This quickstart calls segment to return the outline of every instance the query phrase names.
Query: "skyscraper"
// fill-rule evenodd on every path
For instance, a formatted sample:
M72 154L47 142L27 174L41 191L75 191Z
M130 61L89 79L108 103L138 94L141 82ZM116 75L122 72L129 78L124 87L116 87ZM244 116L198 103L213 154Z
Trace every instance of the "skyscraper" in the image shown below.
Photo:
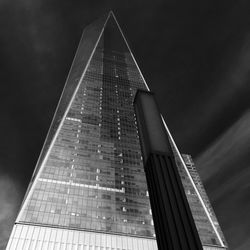
M226 246L227 244L215 214L205 190L201 180L191 156L192 155L182 154L182 157L184 161L189 173L199 193L213 223L224 245ZM193 213L194 218L198 231L202 231L206 229L203 224L203 221L207 219L207 217L202 206L198 207L196 204L195 200L198 200L198 196L196 192L193 191L195 190L190 189L190 182L186 181L190 179L186 177L182 170L183 170L182 166L179 161L177 160L179 163L177 166L181 177L188 201L190 205L191 210ZM218 244L218 237L215 237L211 239L214 245ZM204 238L206 234L204 231ZM198 209L199 207L200 211Z
M100 19L85 28L61 97L32 178L11 234L7 249L61 249L112 250L157 249L155 234L143 165L135 115L133 105L133 100L137 89L148 89L145 81L114 15L111 11L108 16ZM191 200L193 214L204 249L221 249L225 247L219 230L214 221L209 209L205 204L180 155L167 128L179 167L187 184L187 190L196 194Z

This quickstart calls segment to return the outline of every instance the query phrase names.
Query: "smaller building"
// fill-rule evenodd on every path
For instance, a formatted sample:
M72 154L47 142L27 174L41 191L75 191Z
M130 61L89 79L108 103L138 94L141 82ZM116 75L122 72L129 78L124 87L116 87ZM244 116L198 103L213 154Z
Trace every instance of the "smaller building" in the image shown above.
M224 249L228 249L227 244L215 214L205 190L192 158L191 155L186 154L182 154L181 156L186 166L187 173L183 167L183 163L178 156L177 152L173 151L175 152L175 158L184 188L195 222L198 231L203 245L203 248L207 250ZM193 182L193 184L190 180L190 176ZM192 186L195 185L196 189Z

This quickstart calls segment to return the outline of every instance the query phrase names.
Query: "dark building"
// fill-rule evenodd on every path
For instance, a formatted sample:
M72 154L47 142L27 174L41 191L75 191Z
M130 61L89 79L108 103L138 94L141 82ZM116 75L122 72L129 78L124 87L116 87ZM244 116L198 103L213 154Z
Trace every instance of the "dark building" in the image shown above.
M7 250L18 249L30 249L119 250L157 250L154 227L137 128L133 104L135 94L138 89L148 90L146 83L132 54L114 15L111 11L108 16L100 19L85 28L61 97L36 167L14 226L7 246ZM167 131L171 139L186 193L202 244L205 249L225 249L222 233L216 220L208 204L201 199L208 199L200 193L187 168L176 147L168 130Z

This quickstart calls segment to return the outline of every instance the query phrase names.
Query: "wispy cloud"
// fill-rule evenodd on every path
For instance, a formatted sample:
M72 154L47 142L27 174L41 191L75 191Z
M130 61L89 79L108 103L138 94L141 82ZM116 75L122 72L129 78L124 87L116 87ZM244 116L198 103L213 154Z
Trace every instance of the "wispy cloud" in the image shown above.
M191 83L188 84L189 88L186 93L180 89L180 96L185 94L188 96L189 104L183 105L187 99L185 95L182 101L179 97L174 104L179 108L178 112L175 112L176 121L173 127L176 131L176 139L187 144L189 149L195 144L196 149L195 153L200 152L201 148L204 144L209 143L222 132L223 132L224 128L228 128L242 113L249 105L249 95L250 57L250 34L246 32L239 40L230 46L228 44L228 49L224 52L220 59L221 61L215 72L211 72L207 71L207 76L206 78L205 73L197 86L202 89L198 92L192 87ZM165 98L159 106L164 107ZM167 91L162 91L164 98ZM168 112L163 110L166 114L165 116L168 117ZM195 74L199 74L201 73L195 70ZM166 111L171 102L169 105L165 105ZM175 106L171 109L175 111ZM210 76L211 81L208 80ZM167 90L168 86L165 87Z
M236 246L235 250L246 250L250 249L250 239L245 242L241 243L240 242L238 246Z
M1 176L0 181L0 235L0 250L4 250L6 246L12 228L22 199L23 194L23 190L17 183L17 182L5 175L6 176Z
M250 178L250 173L249 169L250 163L250 157L249 153L250 143L250 111L248 111L229 129L215 142L197 158L196 162L198 170L204 182L211 200L215 207L216 214L217 214L225 233L225 235L232 249L249 249L247 248L243 248L250 244L250 227L248 219L250 216L250 199L249 201L250 186L249 182Z

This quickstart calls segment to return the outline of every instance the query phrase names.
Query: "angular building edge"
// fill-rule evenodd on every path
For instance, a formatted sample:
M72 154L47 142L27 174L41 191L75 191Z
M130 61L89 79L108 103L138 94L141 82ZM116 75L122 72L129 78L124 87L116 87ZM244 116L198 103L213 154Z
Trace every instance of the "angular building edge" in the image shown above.
M162 115L162 120L166 129L171 142L174 150L177 154L178 158L179 158L184 169L189 178L196 193L200 201L212 227L213 227L213 229L216 234L217 238L218 238L222 248L227 248L222 239L216 227L206 206L191 176L183 159L177 147L169 130L163 117Z
M12 239L18 229L22 225L18 225L23 209L32 191L32 187L34 187L36 178L39 172L42 168L42 166L45 161L50 149L51 148L56 137L58 131L60 130L59 127L62 123L67 113L67 109L69 108L70 104L74 98L77 88L80 84L81 80L85 73L92 56L94 53L99 40L103 32L106 23L112 12L109 12L109 14L99 19L85 27L82 33L81 38L79 43L65 83L51 123L44 143L40 154L30 182L26 191L21 205L16 218L15 223L10 235L10 239ZM84 72L79 74L79 80L72 86L70 86L70 78L73 77L74 73L72 70L79 56L81 56L86 60L82 66L82 70ZM10 247L10 241L9 239L6 249L13 249L13 247ZM64 110L60 110L62 105L64 106ZM83 56L80 51L85 55ZM68 90L71 93L67 93Z
M20 236L23 240L23 248L18 249L32 249L33 244L38 244L44 240L46 240L48 249L51 247L55 247L55 249L59 249L57 243L60 239L63 245L70 247L83 247L78 249L85 249L84 246L94 246L94 242L98 243L96 246L106 245L107 249L111 248L156 250L157 248L156 241L152 239L126 236L111 234L86 231L80 231L68 229L64 229L33 225L27 225L24 223L19 224L18 222L25 204L29 198L29 193L31 193L35 180L42 168L50 149L54 143L54 141L62 123L72 102L90 61L95 51L97 45L103 32L105 25L110 17L111 15L113 17L126 44L147 89L149 90L148 86L132 53L125 37L112 11L110 11L107 17L97 20L95 25L91 24L85 28L67 79L59 102L44 144L35 169L29 186L25 195L25 197L14 226L7 246L7 250L16 249L17 242L15 237ZM225 246L222 241L202 199L195 185L179 152L162 116L166 130L182 162L183 166L187 173L204 207L210 222L220 240L222 247L206 246L203 245L203 248L208 250L225 249ZM68 86L71 75L76 73L71 71L76 59L80 54L85 59L79 74L79 80L72 86ZM86 52L84 56L78 52L82 49ZM89 44L85 45L85 39L89 39ZM63 106L62 110L58 109ZM93 34L94 38L89 34Z
M73 247L77 246L80 249L87 249L92 246L102 247L104 245L107 247L104 249L134 249L157 250L157 245L155 239L146 238L134 236L120 235L110 233L92 232L88 230L82 230L80 231L71 229L55 228L47 226L19 223L25 203L29 200L29 196L32 192L32 189L35 185L35 181L40 172L52 146L62 123L73 100L79 86L98 44L104 30L106 24L110 17L113 17L139 71L144 81L144 79L121 29L115 17L114 13L110 11L107 17L99 19L95 22L87 26L84 30L73 62L71 68L73 67L77 56L80 55L86 59L88 58L80 78L76 85L73 86L73 92L68 101L66 110L64 109L62 114L59 109L65 99L69 99L69 95L65 97L65 94L68 90L68 81L72 74L71 69L70 71L68 76L54 116L44 144L29 185L12 231L7 246L6 250L19 249L33 249L34 245L38 249L45 249L49 248L54 249L61 249L61 247ZM91 48L86 49L86 44L83 44L86 38L91 40ZM84 56L78 52L84 47L86 53L91 53L88 57ZM96 39L91 39L90 31L96 36ZM60 239L61 241L62 246L60 246L55 242ZM47 247L41 246L42 242L47 245ZM97 31L95 28L96 23L98 23ZM49 149L47 144L50 144ZM56 128L52 127L56 125Z
M31 178L31 181L25 194L25 196L16 220L17 223L22 209L26 200L29 198L27 197L31 190L37 175L42 169L43 165L50 150L59 131L64 119L77 91L83 77L94 53L99 40L103 32L106 23L111 13L110 11L108 17L99 19L89 25L84 29L77 49L67 78L54 115L48 132L36 166ZM77 60L77 56L82 55L82 54L78 52L82 49L85 51L80 51L85 54L85 61L80 70L83 71L75 85L71 86L68 84L73 74L72 69L74 65ZM89 39L87 38L91 38L91 35L96 35L95 39ZM96 28L93 24L97 24L97 30L93 30L93 27ZM62 107L62 103L65 108L66 109L60 110L58 109ZM47 144L50 144L49 148ZM89 40L86 42L87 39Z

